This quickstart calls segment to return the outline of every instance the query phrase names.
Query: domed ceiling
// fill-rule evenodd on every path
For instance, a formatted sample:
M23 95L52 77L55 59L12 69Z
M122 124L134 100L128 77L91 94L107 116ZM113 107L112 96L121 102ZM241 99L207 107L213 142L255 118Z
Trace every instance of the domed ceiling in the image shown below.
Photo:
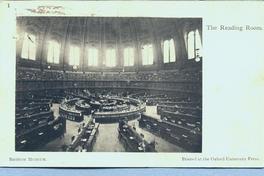
M57 64L53 64L51 69L68 70L72 70L72 65L68 62L73 59L69 51L72 45L80 49L79 63L77 69L79 71L93 70L87 60L87 49L92 47L97 48L99 52L98 57L98 64L95 69L96 71L103 67L108 70L112 70L106 65L106 58L105 54L107 49L115 49L116 53L116 65L113 70L122 70L124 59L124 48L134 48L134 62L132 65L136 68L128 68L132 71L138 69L157 69L166 65L166 69L175 67L175 65L180 66L187 57L186 33L197 28L202 36L202 18L164 18L122 17L17 17L17 46L16 50L17 62L22 66L27 66L41 68L50 68L51 64L47 62L47 56L49 44L51 41L59 44L59 60ZM34 60L21 59L22 47L26 35L30 39L29 35L24 34L30 34L34 36L35 40L36 51L34 51L36 56ZM168 64L163 63L162 45L164 40L173 39L175 43L176 58L176 62L172 62ZM152 54L152 63L148 67L144 67L142 49L149 44L153 47Z
M103 44L110 45L120 44L131 45L135 42L150 43L154 40L158 38L166 38L171 36L180 28L188 23L191 24L197 23L197 19L189 19L179 18L175 19L150 18L129 18L107 17L19 17L17 21L18 25L18 32L23 32L25 31L33 33L36 35L41 34L45 34L46 41L48 39L56 40L59 42L63 42L66 38L72 42L76 44L80 44L84 42L88 44L95 45L99 45Z

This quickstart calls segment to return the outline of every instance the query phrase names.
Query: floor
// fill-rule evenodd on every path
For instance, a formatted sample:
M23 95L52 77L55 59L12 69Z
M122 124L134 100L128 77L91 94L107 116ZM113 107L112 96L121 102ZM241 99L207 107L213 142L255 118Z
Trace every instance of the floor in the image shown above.
M118 123L114 123L112 124L100 124L99 129L99 133L97 137L96 141L93 148L93 152L124 152L125 150L123 146L120 142L118 138L118 130L117 132L118 127Z
M114 123L112 124L100 124L99 128L99 132L95 143L93 148L93 152L125 152L124 146L120 142L118 138L118 133L117 129L118 127L118 123ZM85 116L83 122L75 122L67 120L66 125L66 133L62 136L50 142L41 148L37 149L39 151L62 151L64 145L70 145L72 136L77 135L78 129L82 123L88 123L86 122L92 118L89 116ZM129 122L129 124L135 127L137 132L143 134L145 140L150 141L155 141L155 147L157 152L184 152L185 150L175 145L170 143L159 137L143 129L139 128L138 121L134 120ZM156 112L156 106L146 106L146 114L150 115L156 118L160 118L159 117ZM51 108L54 113L56 119L59 115L59 104L53 104L52 108Z

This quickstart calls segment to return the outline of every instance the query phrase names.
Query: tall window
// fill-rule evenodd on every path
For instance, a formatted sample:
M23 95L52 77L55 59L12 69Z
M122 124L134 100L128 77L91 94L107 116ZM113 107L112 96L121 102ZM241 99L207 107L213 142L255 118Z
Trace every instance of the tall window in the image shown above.
M76 46L71 46L70 49L69 61L69 65L77 66L79 65L80 55L80 49Z
M98 49L94 48L89 48L88 51L88 65L91 66L98 66Z
M107 67L112 67L116 66L116 53L115 49L108 49L106 52L106 63L105 63Z
M147 45L144 45L142 48L142 64L145 65L152 65L153 63L153 49L151 44Z
M202 47L201 38L198 30L194 30L196 31L190 31L188 34L187 38L188 54L188 59L192 59L197 58L202 56Z
M175 62L176 60L175 52L174 41L175 40L171 39L169 40L165 40L164 42L163 49L163 53L164 57L163 59L164 63Z
M59 62L60 51L60 47L59 43L58 43L54 41L50 41L48 46L48 50L47 61L50 63L54 63L58 64Z
M134 64L134 52L133 48L125 48L124 51L124 66L133 66Z
M21 57L25 59L35 60L36 58L36 37L33 35L26 33L25 34L23 42Z

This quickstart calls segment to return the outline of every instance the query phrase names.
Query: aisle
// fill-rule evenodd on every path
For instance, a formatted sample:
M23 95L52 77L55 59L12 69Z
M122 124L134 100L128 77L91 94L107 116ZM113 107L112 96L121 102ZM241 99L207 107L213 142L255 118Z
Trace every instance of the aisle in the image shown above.
M93 148L93 152L124 152L125 150L123 146L120 142L118 138L118 130L117 132L118 127L118 123L113 123L115 124L100 124L99 129L99 133L96 141Z

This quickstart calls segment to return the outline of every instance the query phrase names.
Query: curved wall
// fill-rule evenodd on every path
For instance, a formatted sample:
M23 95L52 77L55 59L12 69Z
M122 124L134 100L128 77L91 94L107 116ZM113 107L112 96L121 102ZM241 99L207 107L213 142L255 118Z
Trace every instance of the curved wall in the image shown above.
M180 70L175 70L154 72L150 72L110 73L81 73L71 72L67 73L54 71L42 71L38 69L19 68L17 71L16 90L17 92L30 91L46 90L65 89L78 89L85 88L92 89L96 88L105 89L129 89L162 91L191 93L201 95L202 91L202 78L201 67L189 69L178 71Z

